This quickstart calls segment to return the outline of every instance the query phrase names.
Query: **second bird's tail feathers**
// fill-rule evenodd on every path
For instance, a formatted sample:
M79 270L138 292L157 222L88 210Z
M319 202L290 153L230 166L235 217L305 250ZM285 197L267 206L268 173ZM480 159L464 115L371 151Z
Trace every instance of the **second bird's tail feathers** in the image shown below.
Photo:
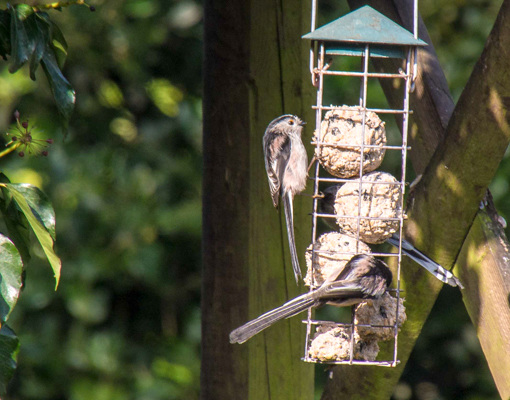
M404 254L433 274L439 280L452 286L458 286L462 289L464 288L462 284L457 277L456 277L449 271L428 257L416 248L410 243L403 239L402 240L402 253ZM399 237L397 234L393 234L393 236L388 239L387 242L398 248L399 244Z
M258 333L280 320L291 317L305 310L313 305L317 300L313 299L310 293L306 293L286 303L279 307L264 314L253 320L248 322L230 333L230 343L243 343L245 342Z

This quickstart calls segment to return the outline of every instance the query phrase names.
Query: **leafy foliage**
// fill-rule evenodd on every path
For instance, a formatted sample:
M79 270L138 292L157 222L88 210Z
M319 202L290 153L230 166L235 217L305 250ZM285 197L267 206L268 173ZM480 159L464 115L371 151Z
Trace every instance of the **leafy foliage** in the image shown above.
M60 276L60 260L53 250L53 240L55 236L55 218L52 205L40 190L31 185L9 183L6 177L2 175L2 180L8 183L0 183L3 196L0 200L4 221L8 231L14 235L22 250L26 253L25 260L29 259L29 251L30 241L28 233L28 225L32 229L39 241L54 271L57 284ZM6 236L0 233L0 328L0 389L0 395L5 395L7 385L14 372L16 355L18 348L18 340L14 333L5 323L17 302L22 287L23 261L18 250L13 242Z
M68 120L74 108L75 100L75 91L61 72L67 51L67 44L60 30L50 19L47 13L34 10L32 6L25 4L19 4L14 6L9 5L7 10L0 11L0 55L5 59L10 56L9 72L14 73L28 62L29 66L30 77L35 80L37 67L42 65L56 102L57 107L64 120Z
M19 347L19 341L15 334L7 325L3 325L0 330L0 393L5 394L7 390L7 385L14 373L16 366L16 358Z
M39 247L28 246L32 258L23 293L9 322L20 335L19 365L9 389L9 398L123 399L128 398L163 399L198 398L200 326L200 281L201 103L200 99L201 41L201 5L197 2L136 1L112 0L99 5L93 15L83 7L68 8L55 19L70 44L64 72L77 90L78 100L65 144L56 139L47 157L11 157L4 171L15 182L28 182L43 189L53 203L57 217L58 252L64 266L58 292L52 293L53 282L45 270L39 267L43 254ZM56 128L47 85L40 85L30 96L14 97L3 105L10 116L15 108L37 123L39 131L54 132ZM14 208L24 228L31 228L17 203Z
M3 324L8 318L18 299L22 284L21 280L22 270L22 261L18 251L12 242L6 237L0 234L0 264L2 267L0 271L1 280L0 285L0 291L1 295L0 302L0 322Z
M12 242L6 237L0 234L0 317L0 393L4 396L8 384L13 374L16 367L16 359L18 348L18 339L12 330L5 324L18 299L22 284L21 280L23 264L18 251Z
M5 187L12 197L25 217L42 247L54 272L57 287L60 277L61 261L55 253L53 249L53 245L55 237L55 218L54 211L50 203L46 197L37 187L26 184L4 184L3 187Z
M53 270L57 287L60 277L61 262L53 248L55 237L55 217L53 207L41 190L30 184L11 184L6 175L0 174L0 208L6 230L12 239L0 233L0 396L5 395L8 383L14 372L18 347L18 340L15 334L5 323L17 302L22 286L24 268L30 260L31 232L36 236ZM33 7L26 4L8 5L6 10L0 10L0 56L5 59L10 56L9 72L14 73L28 62L30 77L35 80L37 67L41 65L46 75L61 115L67 122L74 107L75 98L74 91L61 72L63 65L67 45L58 27L51 21L46 13L36 11ZM5 150L0 153L0 158L21 147L32 154L48 155L46 150L40 151L41 141L33 137L27 121L20 123L17 111L17 134L13 135ZM24 157L24 152L20 150L19 155Z

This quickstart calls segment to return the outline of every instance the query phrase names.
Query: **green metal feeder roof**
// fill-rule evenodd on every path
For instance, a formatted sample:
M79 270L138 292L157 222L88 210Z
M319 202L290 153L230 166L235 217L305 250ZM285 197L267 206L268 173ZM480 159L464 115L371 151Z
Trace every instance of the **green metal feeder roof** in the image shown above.
M428 44L419 39L415 39L413 34L385 16L369 6L364 6L307 34L303 35L301 38L327 42L327 53L334 54L361 55L364 49L363 45L369 43L372 56L389 57L401 57L403 54L401 47L408 46L424 46Z

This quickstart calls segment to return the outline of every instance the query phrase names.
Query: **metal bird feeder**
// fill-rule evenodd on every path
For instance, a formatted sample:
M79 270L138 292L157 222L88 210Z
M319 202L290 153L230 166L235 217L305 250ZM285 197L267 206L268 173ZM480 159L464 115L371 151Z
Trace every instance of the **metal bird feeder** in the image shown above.
M312 244L308 251L307 260L312 268L307 281L312 290L321 284L317 279L318 260L342 258L346 261L356 254L370 252L369 247L365 244L379 222L401 237L404 218L403 203L406 181L407 142L410 111L409 100L417 70L417 47L427 45L417 37L417 1L414 5L414 33L408 31L369 6L362 7L316 30L317 0L312 0L311 32L302 37L307 40L311 40L310 69L313 84L317 89L316 105L312 106L316 113L315 133L313 142L317 159L314 168L314 196L312 218ZM371 252L375 257L396 258L397 267L391 291L391 300L396 308L394 321L366 319L366 311L377 306L359 306L352 311L351 323L339 323L312 319L312 310L308 310L306 342L304 361L331 364L356 364L394 367L398 364L397 351L398 332L403 321L397 317L403 308L400 285L400 267L402 255L402 243L400 239L397 252ZM390 80L403 91L402 104L396 108L370 108L367 104L367 90L369 79ZM357 104L344 105L340 98L338 105L323 105L326 76L328 80L342 78L359 83L359 98ZM353 245L333 250L317 239L319 218L336 219L340 229L351 238L343 241L345 245L352 239ZM342 216L320 212L318 207L321 196L320 183L343 185L337 194L337 203L354 204L350 213L344 212ZM366 206L367 184L373 192L392 192L395 201L390 208L394 215L373 215L368 211L373 205ZM384 128L383 120L392 115L400 115L402 138L401 143L387 144L376 129ZM389 360L377 360L375 356L379 346L361 333L390 332L389 344L393 340L393 357ZM385 152L399 152L401 156L400 177L391 180L387 174L376 171ZM374 58L392 58L401 60L395 72L377 72L370 69L370 61ZM347 344L344 354L337 357L321 353L323 343L345 339ZM354 70L335 70L334 66L341 57L359 57L361 67ZM354 165L353 170L341 172L334 166L340 164L343 169L347 165ZM339 139L343 131L351 132L346 141ZM353 151L357 158L348 160L345 155ZM325 140L329 131L334 140ZM319 174L324 169L332 175ZM381 159L371 166L372 159ZM353 195L358 198L349 200ZM316 342L322 336L322 342Z

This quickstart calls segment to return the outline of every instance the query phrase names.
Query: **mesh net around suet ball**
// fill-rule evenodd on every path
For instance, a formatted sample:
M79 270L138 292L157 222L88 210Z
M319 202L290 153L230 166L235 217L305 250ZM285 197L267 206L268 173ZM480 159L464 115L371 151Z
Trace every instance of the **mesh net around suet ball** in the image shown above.
M316 287L321 285L329 275L342 269L355 254L370 254L371 250L369 246L362 242L357 242L354 237L338 232L329 232L320 236L315 243L315 251L313 254L313 283L312 280L312 245L309 245L305 253L305 257L307 268L307 273L304 280L305 285Z
M361 194L360 196L360 182L348 182L342 185L337 191L334 208L337 216L337 223L343 231L355 236L357 232L358 219L345 217L361 217L359 221L360 227L360 239L368 243L382 243L398 230L400 221L389 218L399 218L402 211L402 201L399 183L391 174L384 172L372 172L362 177ZM362 217L368 217L376 219L367 219ZM358 207L361 201L361 208Z
M351 329L347 327L332 325L318 325L312 340L308 349L308 356L321 362L349 360L351 352ZM374 361L379 353L379 347L376 341L367 341L363 339L356 332L354 333L353 354L353 359L357 360Z
M384 341L393 339L395 334L393 327L395 324L397 309L397 299L388 293L386 293L377 300L372 300L361 303L357 306L354 320L355 324L368 325L368 324L382 326L393 326L391 327L374 327L356 326L356 331L363 340L370 341ZM398 324L399 328L407 319L406 311L403 298L398 298Z
M316 156L324 168L332 175L341 178L349 178L360 174L360 162L361 146L364 138L364 145L371 145L382 146L386 145L385 123L372 111L366 111L364 135L363 134L363 116L361 110L355 106L347 109L335 109L327 112L321 124L320 135L315 130L314 135L314 141L324 142L315 151ZM379 167L384 157L385 148L369 147L363 149L363 174L372 171Z

